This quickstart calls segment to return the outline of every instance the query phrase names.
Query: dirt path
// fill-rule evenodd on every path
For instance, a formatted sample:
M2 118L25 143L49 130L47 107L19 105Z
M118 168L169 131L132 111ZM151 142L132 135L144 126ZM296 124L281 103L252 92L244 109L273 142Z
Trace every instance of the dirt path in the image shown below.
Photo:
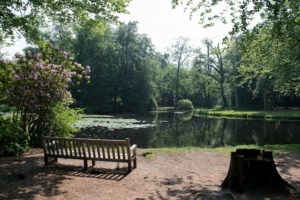
M275 159L278 170L282 177L290 183L297 189L296 192L288 196L261 191L242 194L232 193L226 190L221 190L220 185L227 173L229 165L230 156L226 156L213 152L198 152L194 151L179 153L154 153L150 156L145 157L146 150L138 150L138 167L129 174L126 173L125 165L119 165L120 170L115 168L119 167L114 163L109 163L97 162L94 170L90 170L89 173L81 171L83 166L83 161L62 159L59 159L58 163L48 167L44 167L43 158L43 154L41 149L33 149L22 157L12 158L0 158L0 199L84 199L92 200L97 199L107 200L126 199L140 200L145 199L153 200L160 199L245 199L253 200L262 199L291 199L300 198L300 155L295 155L287 157L280 157Z

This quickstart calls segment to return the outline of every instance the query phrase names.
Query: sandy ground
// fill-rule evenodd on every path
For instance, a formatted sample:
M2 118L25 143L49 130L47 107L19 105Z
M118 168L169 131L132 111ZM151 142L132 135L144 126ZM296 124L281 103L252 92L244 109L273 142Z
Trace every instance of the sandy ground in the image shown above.
M209 200L212 199L247 199L251 200L288 199L300 199L300 155L296 155L282 156L275 158L278 171L283 178L296 188L294 192L288 195L262 190L240 194L221 189L220 186L227 174L230 160L229 156L213 152L201 152L193 151L178 153L160 153L150 152L146 150L138 150L138 167L128 174L126 172L126 165L106 162L96 162L96 166L87 172L82 171L83 165L83 161L66 159L58 159L59 162L45 168L42 149L32 149L23 156L11 158L0 158L0 199L50 199L57 200L62 199L114 200L118 199L141 200L148 200L197 199ZM152 155L145 156L148 152Z

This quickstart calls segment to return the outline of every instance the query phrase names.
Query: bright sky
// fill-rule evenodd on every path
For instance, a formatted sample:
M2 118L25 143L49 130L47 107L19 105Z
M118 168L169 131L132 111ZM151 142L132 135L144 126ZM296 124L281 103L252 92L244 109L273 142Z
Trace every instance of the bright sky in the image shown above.
M195 15L191 21L189 18L189 13L184 11L183 7L179 7L175 9L172 9L171 0L132 0L132 1L128 9L131 15L121 17L121 21L138 21L139 32L147 34L152 40L152 41L155 46L157 51L162 52L168 47L176 43L176 39L181 36L189 38L194 47L197 46L202 46L201 41L206 38L213 39L214 43L222 42L222 38L226 36L231 29L231 26L218 23L212 28L203 28L198 22L198 16Z
M201 25L198 24L198 17L196 14L191 21L189 18L189 13L183 11L183 7L179 7L175 9L172 9L171 0L132 0L128 9L131 15L121 15L120 20L124 22L135 21L139 21L138 28L140 34L145 34L152 39L152 43L156 46L156 50L163 53L167 48L176 43L176 39L180 37L180 36L189 38L193 47L197 47L202 46L201 41L206 38L213 40L215 44L222 42L222 38L226 36L231 29L229 25L218 23L213 27L204 29ZM16 42L16 44L12 47L5 49L11 56L18 52L22 52L22 50L26 45L26 41L23 39Z

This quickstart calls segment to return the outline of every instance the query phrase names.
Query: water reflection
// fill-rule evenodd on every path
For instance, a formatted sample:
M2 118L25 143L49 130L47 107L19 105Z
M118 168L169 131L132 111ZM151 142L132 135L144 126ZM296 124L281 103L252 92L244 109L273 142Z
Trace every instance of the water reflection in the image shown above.
M132 143L136 143L141 148L175 147L215 147L231 145L233 146L241 144L257 144L261 145L268 144L277 144L300 143L300 121L277 121L255 120L224 119L220 118L209 118L192 116L192 113L155 113L137 117L138 120L142 120L156 125L152 127L140 128L109 129L104 127L84 127L76 137L102 138L107 139L119 139L130 138Z

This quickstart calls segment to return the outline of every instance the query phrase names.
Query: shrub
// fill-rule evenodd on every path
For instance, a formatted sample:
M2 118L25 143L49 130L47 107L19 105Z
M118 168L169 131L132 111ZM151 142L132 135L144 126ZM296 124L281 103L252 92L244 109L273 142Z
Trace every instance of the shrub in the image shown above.
M208 110L207 109L199 108L201 109L196 109L194 110L194 114L201 115L207 115L208 114Z
M70 87L79 84L83 79L89 83L91 69L89 66L83 67L78 63L73 61L73 57L68 56L67 52L62 51L49 45L45 45L41 50L42 53L36 52L27 52L26 55L16 54L14 60L0 59L0 101L12 108L12 114L15 124L22 128L23 132L27 131L30 135L30 144L34 144L39 142L39 136L42 134L49 134L49 130L59 127L60 130L66 129L69 123L65 123L63 118L55 114L58 105L68 107L74 102L69 91Z
M177 109L182 110L192 110L194 109L193 105L191 101L187 99L185 99L178 101L177 108Z
M15 156L20 155L26 151L28 150L28 148L29 134L25 132L25 134L22 129L22 128L16 126L15 122L14 124L11 118L4 117L0 117L0 156Z
M216 111L224 110L222 106L220 105L216 105L214 108L215 112Z

